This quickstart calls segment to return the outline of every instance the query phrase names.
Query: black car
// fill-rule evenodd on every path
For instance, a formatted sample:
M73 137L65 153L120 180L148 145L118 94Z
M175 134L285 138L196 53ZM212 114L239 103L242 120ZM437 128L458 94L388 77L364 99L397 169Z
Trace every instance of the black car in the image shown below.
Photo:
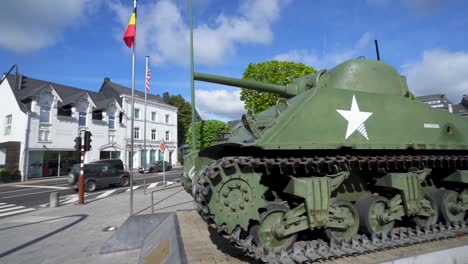
M101 187L107 187L110 185L119 185L123 187L128 186L129 182L130 176L128 172L123 170L123 164L121 160L103 160L84 164L85 186L85 192L92 192ZM72 166L72 168L68 180L75 190L78 188L78 180L80 173L80 164L76 164Z
M154 161L149 163L144 167L139 167L138 170L141 174L146 173L158 172L163 171L163 162L161 161ZM168 171L173 168L172 167L169 162L165 161L164 162L165 166L164 170L167 171Z

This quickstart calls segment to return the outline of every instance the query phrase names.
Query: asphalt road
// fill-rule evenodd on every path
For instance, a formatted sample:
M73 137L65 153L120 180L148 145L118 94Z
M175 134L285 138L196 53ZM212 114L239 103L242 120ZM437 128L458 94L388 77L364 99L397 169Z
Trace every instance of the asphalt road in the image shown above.
M34 181L34 180L24 183L20 183L13 185L0 185L0 218L12 215L15 210L20 213L30 211L38 207L43 206L49 202L50 198L50 193L54 192L58 192L61 197L73 197L74 200L77 192L70 187L65 176L62 178L45 181ZM129 190L129 187L111 187L104 189L99 189L91 193L86 193L86 199L97 198L105 198L117 193ZM146 184L149 185L152 183L163 182L163 174L161 173L152 173L146 175ZM181 169L174 169L165 173L166 177L166 181L174 181L180 178ZM134 189L137 185L141 191L144 182L143 175L135 171L134 176ZM70 199L67 201L74 201Z

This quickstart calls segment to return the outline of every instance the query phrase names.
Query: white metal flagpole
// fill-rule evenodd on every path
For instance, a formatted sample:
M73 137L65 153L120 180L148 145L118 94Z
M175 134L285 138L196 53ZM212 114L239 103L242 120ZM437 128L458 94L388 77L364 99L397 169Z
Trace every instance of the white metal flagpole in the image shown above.
M146 61L145 82L145 93L144 120L144 148L145 162L143 170L144 176L144 186L143 191L144 189L144 193L146 196L146 168L148 163L147 160L147 154L146 143L147 129L146 131L147 123L147 92L148 92L150 88L150 83L149 83L151 76L150 78L149 61L149 56L146 56Z
M131 131L130 136L131 140L130 161L130 209L130 215L133 215L133 184L134 174L133 170L134 164L133 165L134 147L134 100L135 78L135 57L136 35L136 25L135 26L135 37L132 48L132 87L131 100ZM134 0L134 10L136 10L137 2L138 1ZM135 23L136 23L136 19L135 18ZM136 17L136 12L135 15Z

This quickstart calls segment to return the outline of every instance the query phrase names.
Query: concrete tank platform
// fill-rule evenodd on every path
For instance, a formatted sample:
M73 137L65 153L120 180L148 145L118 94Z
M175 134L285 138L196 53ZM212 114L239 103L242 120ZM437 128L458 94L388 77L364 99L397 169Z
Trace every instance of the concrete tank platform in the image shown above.
M106 243L101 247L101 253L140 249L139 263L145 264L170 263L208 263L255 263L252 259L246 257L238 250L230 246L229 241L221 237L204 222L195 210L189 211L180 211L169 213L142 215L130 217ZM397 264L464 263L468 263L468 236L461 237L419 244L370 253L362 255L346 257L325 261L319 263L354 263L367 264L374 263Z

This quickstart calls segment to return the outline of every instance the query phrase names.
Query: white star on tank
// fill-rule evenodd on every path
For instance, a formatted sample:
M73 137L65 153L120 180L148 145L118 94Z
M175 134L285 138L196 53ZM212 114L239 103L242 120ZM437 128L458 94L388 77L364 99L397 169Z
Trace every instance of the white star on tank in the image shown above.
M364 122L374 113L368 112L361 112L357 103L355 96L353 94L351 109L349 110L336 110L339 114L343 116L348 122L348 124L345 139L346 139L357 130L359 132L369 141L366 129L364 125Z

